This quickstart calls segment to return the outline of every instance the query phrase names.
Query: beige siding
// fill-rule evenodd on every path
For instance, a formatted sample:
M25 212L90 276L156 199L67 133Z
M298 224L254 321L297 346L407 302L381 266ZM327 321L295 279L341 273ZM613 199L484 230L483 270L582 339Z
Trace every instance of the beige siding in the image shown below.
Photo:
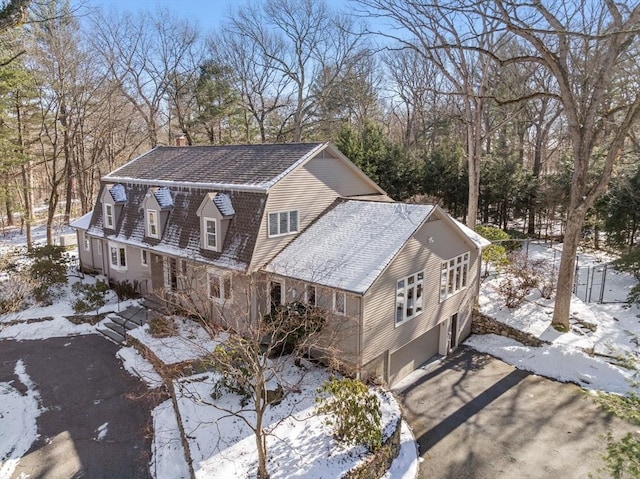
M263 266L297 235L294 234L272 238L268 238L268 212L299 210L299 221L298 230L302 231L316 218L337 198L343 196L356 195L375 194L379 192L340 159L316 157L294 171L281 180L269 193L250 268L251 272Z
M109 242L105 242L103 246L103 257L108 271L107 275L110 281L117 282L121 282L127 280L132 283L137 279L143 292L151 287L151 270L150 266L143 266L141 263L141 249L130 245L125 245L115 242L110 243L118 246L124 246L126 250L126 270L120 270L111 268Z
M450 224L442 220L426 222L408 242L366 294L364 300L364 348L362 358L363 364L370 362L385 351L392 353L424 334L457 312L459 313L459 331L467 331L471 308L476 292L475 280L477 276L479 258L473 244L454 232ZM420 315L397 326L395 324L396 280L425 269L424 310ZM440 301L440 278L442 261L454 257L467 251L471 252L468 287L447 299Z

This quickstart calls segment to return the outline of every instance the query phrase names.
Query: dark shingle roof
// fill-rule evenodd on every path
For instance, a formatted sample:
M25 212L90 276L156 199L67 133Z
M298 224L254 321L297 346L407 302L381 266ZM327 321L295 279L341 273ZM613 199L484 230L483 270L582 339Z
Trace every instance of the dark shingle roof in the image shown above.
M277 181L293 167L324 146L324 143L293 143L287 144L234 145L213 146L158 147L122 166L103 178L107 181L148 182L158 184L174 183L179 184L196 183L220 188L238 186L252 187L262 189L268 188Z
M127 201L118 217L115 231L103 229L102 189L98 196L88 230L90 234L116 241L145 248L151 248L155 251L236 270L245 271L250 263L266 201L266 194L261 192L231 191L225 193L237 214L231 219L220 253L200 248L200 220L196 212L209 190L194 188L175 188L170 191L174 203L164 227L161 240L145 237L144 224L144 211L141 206L149 187L148 185L126 184ZM106 187L104 182L102 188Z

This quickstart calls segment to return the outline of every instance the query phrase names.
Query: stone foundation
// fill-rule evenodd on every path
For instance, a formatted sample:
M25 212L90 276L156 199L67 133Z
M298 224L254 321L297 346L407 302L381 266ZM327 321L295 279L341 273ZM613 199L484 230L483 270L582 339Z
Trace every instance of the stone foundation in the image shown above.
M545 344L552 344L548 341L542 340L531 334L519 330L496 320L474 309L471 334L494 334L507 337L515 340L527 346L539 347Z
M378 479L384 475L399 452L400 446L400 437L402 421L400 417L396 423L395 430L378 451L372 454L362 463L342 476L342 479Z

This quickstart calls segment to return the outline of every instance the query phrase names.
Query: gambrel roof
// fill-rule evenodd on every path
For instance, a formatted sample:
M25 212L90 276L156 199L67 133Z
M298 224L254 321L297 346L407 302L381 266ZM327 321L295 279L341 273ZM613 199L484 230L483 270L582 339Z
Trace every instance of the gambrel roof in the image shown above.
M209 190L197 188L175 188L171 190L170 195L173 204L168 213L168 219L161 238L157 239L145 236L144 210L141 206L149 189L148 185L140 184L125 184L127 199L119 216L114 234L104 230L103 225L102 190L99 195L88 229L88 233L124 244L153 249L158 252L202 262L226 268L244 271L248 268L256 241L258 229L266 202L266 194L261 192L241 191L226 191L225 207L234 209L238 213L230 224L220 252L200 248L201 225L197 211L206 195L210 194ZM108 188L108 184L103 183L102 188Z
M115 170L104 177L104 181L116 183L142 183L169 186L197 185L213 189L245 189L266 190L294 168L326 147L328 143L291 143L285 144L236 145L172 147L157 147Z

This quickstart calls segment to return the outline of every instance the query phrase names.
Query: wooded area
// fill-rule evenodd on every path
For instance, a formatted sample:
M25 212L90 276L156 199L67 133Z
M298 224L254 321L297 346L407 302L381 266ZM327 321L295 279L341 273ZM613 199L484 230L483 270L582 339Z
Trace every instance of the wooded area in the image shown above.
M574 0L525 3L510 0L421 2L397 0L358 0L341 13L316 0L264 0L239 6L214 31L203 31L176 12L159 9L143 12L89 10L64 0L11 1L0 18L2 33L0 68L0 158L2 226L23 223L29 241L37 205L46 205L47 239L52 242L54 225L91 210L101 176L150 148L184 137L189 145L330 140L395 199L438 203L469 225L494 224L517 235L562 236L565 242L558 283L555 323L567 326L576 247L586 231L595 232L596 248L602 230L610 247L630 250L637 242L640 213L640 165L638 153L640 6L632 2ZM15 12L29 5L26 23Z

